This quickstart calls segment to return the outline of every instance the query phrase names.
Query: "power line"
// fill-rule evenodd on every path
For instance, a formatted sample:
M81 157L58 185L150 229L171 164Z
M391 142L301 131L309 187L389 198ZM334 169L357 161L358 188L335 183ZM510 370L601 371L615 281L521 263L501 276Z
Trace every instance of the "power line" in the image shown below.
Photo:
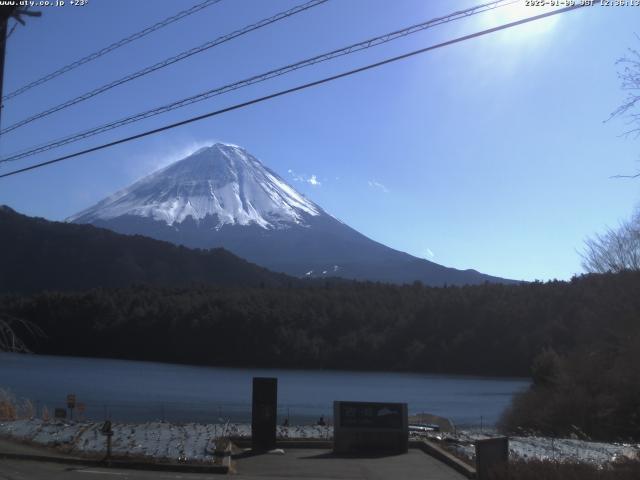
M47 144L13 154L0 160L0 163L18 160L71 143L160 114L258 83L310 66L327 61L362 50L374 47L421 31L439 25L481 13L518 2L520 0L497 0L467 9L455 12L445 16L439 17L399 30L379 36L291 64L229 84L219 87L149 110L53 141Z
M114 81L34 115L15 123L0 131L0 136L20 127L103 93L116 87L156 71L241 36L297 14L327 2L329 0L311 0L304 3L245 27L183 52Z
M519 20L477 32L397 56L308 83L304 84L218 110L194 117L188 119L100 145L16 170L0 175L0 179L56 163L141 138L168 130L204 119L216 116L275 98L330 82L338 79L347 77L385 65L409 58L430 51L520 25L581 8L587 4L577 5L571 6Z
M205 0L189 8L167 18L153 25L109 45L78 60L64 66L30 83L19 88L3 97L2 100L5 101L15 97L33 88L49 81L82 65L92 61L125 45L141 38L153 32L215 4L219 3L222 0Z

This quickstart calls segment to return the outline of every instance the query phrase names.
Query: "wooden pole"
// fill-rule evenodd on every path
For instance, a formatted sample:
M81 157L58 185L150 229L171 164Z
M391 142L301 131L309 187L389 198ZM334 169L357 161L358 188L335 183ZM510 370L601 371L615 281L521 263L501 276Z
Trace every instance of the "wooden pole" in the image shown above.
M2 101L3 93L4 63L5 65L5 51L6 47L7 33L8 17L3 17L0 21L0 129L1 127L1 121L3 109Z

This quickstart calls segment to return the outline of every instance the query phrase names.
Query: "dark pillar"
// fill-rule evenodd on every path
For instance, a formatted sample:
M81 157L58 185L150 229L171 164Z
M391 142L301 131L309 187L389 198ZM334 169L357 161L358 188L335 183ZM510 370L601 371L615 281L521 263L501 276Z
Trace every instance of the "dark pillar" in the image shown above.
M489 480L491 477L491 472L495 469L506 469L508 466L509 446L507 437L494 438L479 440L475 442L477 480Z
M277 378L269 378L253 377L252 407L252 446L253 450L273 450L276 446L277 397Z
M5 58L5 52L7 37L7 31L8 17L0 18L0 119L2 116L2 111L3 103L2 105L3 87L4 70Z

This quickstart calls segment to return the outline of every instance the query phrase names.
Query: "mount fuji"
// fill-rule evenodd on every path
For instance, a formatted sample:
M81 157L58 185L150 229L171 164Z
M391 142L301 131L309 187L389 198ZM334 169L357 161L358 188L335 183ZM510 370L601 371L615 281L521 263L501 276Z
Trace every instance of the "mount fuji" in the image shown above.
M194 248L223 247L241 257L272 270L300 277L332 277L400 283L420 281L428 285L455 285L511 281L470 270L453 269L395 250L368 238L335 218L298 192L279 176L242 148L231 144L215 143L150 175L66 220L71 222L91 224L125 234L138 234Z

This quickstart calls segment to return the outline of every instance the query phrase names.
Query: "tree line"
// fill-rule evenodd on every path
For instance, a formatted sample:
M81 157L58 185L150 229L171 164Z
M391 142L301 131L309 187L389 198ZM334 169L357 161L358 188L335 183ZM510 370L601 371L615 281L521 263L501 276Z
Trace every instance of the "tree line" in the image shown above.
M579 348L617 348L640 329L640 272L623 272L616 274L588 275L566 282L558 281L511 285L490 284L458 287L425 287L418 283L404 286L361 282L328 283L293 287L221 287L163 288L144 286L116 289L95 289L84 292L47 292L30 295L5 295L0 298L1 317L29 322L40 328L46 335L35 338L24 336L30 349L42 353L110 357L218 365L394 370L499 375L528 375L535 356L550 348L562 356Z

